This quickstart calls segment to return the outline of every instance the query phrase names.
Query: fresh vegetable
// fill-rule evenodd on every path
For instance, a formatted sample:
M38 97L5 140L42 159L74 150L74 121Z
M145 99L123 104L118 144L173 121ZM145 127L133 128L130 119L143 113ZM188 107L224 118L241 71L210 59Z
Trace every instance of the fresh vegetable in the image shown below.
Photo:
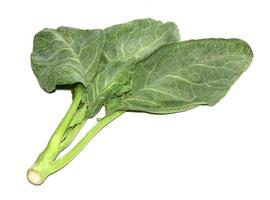
M206 39L185 41L181 42L177 26L173 22L165 23L151 19L140 19L113 26L103 30L84 30L66 27L62 27L55 29L44 29L36 34L31 59L33 71L37 78L42 89L48 92L53 92L58 89L67 88L71 89L73 96L73 101L65 116L53 134L46 147L41 153L32 167L28 170L27 177L30 182L37 185L42 184L49 175L61 169L73 159L102 128L125 112L132 111L137 111L158 114L165 114L185 111L201 105L213 106L226 94L232 85L249 66L253 56L251 49L247 43L239 39ZM95 116L104 105L106 114L69 152L59 158L59 154L70 145L87 120Z

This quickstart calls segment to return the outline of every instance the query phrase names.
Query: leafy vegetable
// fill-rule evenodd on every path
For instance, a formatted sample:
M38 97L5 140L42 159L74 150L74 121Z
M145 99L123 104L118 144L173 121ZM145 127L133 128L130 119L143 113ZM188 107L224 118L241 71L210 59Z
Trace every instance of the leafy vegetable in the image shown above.
M28 171L27 177L30 182L37 185L41 184L51 174L61 169L71 161L103 127L125 112L130 111L136 111L160 114L165 114L185 111L201 105L215 105L228 91L232 85L248 67L252 60L253 55L248 43L238 39L212 39L193 40L180 42L179 32L176 25L172 22L164 23L151 19L141 19L113 26L103 30L86 30L64 27L56 29L44 29L35 35L33 51L31 56L32 68L42 88L47 92L52 92L58 89L71 89L73 96L73 101L65 116L53 134L47 146L41 153L34 164ZM70 145L88 119L96 116L103 105L106 109L106 115L67 153L60 157L59 154Z

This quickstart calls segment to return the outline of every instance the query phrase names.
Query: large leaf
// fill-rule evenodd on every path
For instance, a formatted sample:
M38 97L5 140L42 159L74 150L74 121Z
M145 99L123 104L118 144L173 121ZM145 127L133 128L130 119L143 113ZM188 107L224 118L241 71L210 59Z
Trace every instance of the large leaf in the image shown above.
M224 96L232 85L248 67L252 60L253 54L248 44L241 40L237 39L204 39L187 41L166 45L158 50L148 58L137 65L134 77L133 84L131 91L122 97L114 99L107 104L107 115L117 110L143 111L144 112L165 114L184 111L202 105L214 105Z
M45 91L50 92L54 91L57 86L77 83L81 83L86 87L88 82L96 75L100 60L100 56L104 46L106 38L104 32L101 30L82 30L73 28L61 27L57 29L44 29L35 35L33 51L31 56L32 68L41 86Z
M164 44L168 44L179 41L179 32L177 27L173 22L164 23L150 19L139 19L141 20L136 20L126 23L110 27L104 30L106 35L107 40L101 56L101 60L99 68L99 72L94 79L95 80L89 82L87 96L87 101L90 106L89 115L95 115L103 104L103 102L115 96L120 95L130 90L132 83L132 78L135 64L147 57Z

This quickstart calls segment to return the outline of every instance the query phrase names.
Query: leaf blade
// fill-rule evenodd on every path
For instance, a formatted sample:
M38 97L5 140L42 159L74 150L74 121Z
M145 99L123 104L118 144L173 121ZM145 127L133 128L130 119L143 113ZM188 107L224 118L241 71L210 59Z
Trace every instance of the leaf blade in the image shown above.
M133 86L130 92L121 98L116 98L110 103L106 105L108 114L117 110L139 111L152 113L163 114L185 111L200 105L207 105L214 106L220 99L224 97L232 85L247 68L251 63L253 55L251 50L247 43L241 40L235 39L203 39L201 40L194 40L181 42L179 43L166 45L158 50L147 59L138 64L136 67L135 77L133 81Z

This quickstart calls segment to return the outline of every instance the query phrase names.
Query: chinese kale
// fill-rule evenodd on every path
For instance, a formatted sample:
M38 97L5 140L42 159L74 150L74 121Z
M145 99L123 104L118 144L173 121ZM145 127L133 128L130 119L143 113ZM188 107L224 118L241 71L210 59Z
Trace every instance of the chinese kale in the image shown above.
M101 30L86 30L64 27L53 29L44 29L35 35L31 58L33 71L37 78L42 89L48 92L53 92L58 89L65 88L71 88L73 99L72 103L66 114L49 141L47 146L37 159L33 166L28 170L27 177L31 183L39 185L51 174L59 170L69 163L103 127L125 112L130 111L136 111L159 114L165 114L185 111L201 105L213 106L226 94L232 85L249 66L253 56L251 49L247 43L239 39L205 39L184 41L180 42L178 27L173 23L164 23L151 19L141 19L118 25ZM95 116L104 105L106 114L69 152L59 158L59 154L70 145L87 120Z

